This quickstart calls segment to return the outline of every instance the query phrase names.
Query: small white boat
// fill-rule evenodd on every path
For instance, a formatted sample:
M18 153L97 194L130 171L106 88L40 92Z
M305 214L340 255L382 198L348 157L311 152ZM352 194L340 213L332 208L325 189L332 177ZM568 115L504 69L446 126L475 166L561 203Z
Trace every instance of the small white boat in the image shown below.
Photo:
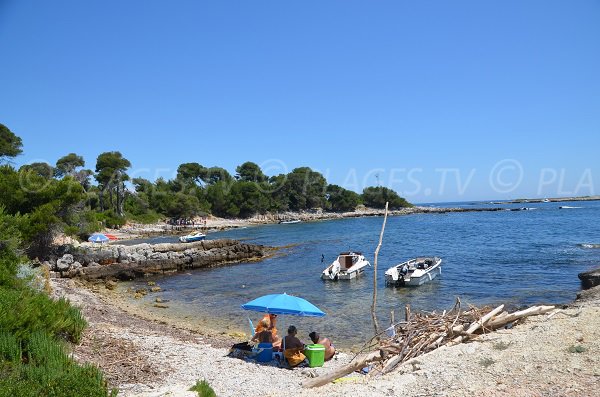
M324 280L329 280L333 281L342 280L348 280L356 277L363 272L365 267L370 266L370 264L360 252L342 252L333 263L323 270L321 277Z
M301 223L301 221L296 219L297 220L283 220L279 221L279 224L294 224Z
M435 257L419 257L399 264L388 269L385 273L385 280L386 286L394 286L398 287L403 286L418 286L434 279L437 275L441 274L441 258Z
M583 207L575 206L559 206L559 209L578 209Z
M185 243L190 242L200 241L205 239L206 235L203 233L199 231L197 231L179 238L180 241Z

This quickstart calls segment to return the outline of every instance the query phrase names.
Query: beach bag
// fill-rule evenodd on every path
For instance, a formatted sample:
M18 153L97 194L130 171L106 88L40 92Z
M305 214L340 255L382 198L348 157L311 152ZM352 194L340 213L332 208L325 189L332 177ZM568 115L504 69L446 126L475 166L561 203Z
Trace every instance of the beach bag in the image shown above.
M291 367L295 367L306 359L306 357L303 353L303 348L295 348L291 349L286 349L284 352L284 356L287 360L289 364Z
M227 356L230 357L235 358L244 359L254 354L252 350L253 348L254 347L247 342L242 342L244 343L238 343L233 345L230 350Z

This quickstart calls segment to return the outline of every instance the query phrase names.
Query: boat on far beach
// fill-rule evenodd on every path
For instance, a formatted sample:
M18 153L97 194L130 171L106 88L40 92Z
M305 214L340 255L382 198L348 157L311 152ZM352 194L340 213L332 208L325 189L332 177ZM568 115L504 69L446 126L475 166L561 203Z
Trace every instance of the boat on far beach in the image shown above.
M437 275L441 274L441 265L442 259L437 257L418 257L391 267L385 272L385 282L386 286L394 286L398 287L405 286L418 286L434 279Z
M200 241L205 239L206 235L200 231L196 231L187 235L179 237L180 241L185 243L190 242Z
M279 224L294 224L301 223L301 220L295 219L293 220L281 220L280 219Z
M333 263L323 270L321 277L324 280L329 280L333 281L342 280L348 280L354 278L363 273L366 266L370 266L370 264L360 252L342 252Z

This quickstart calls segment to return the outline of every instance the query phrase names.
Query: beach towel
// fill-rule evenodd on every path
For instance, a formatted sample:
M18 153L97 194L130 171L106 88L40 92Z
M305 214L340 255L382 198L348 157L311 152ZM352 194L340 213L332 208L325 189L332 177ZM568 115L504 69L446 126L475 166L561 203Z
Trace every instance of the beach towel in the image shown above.
M303 353L303 348L291 348L293 349L288 349L284 350L284 356L287 360L289 364L291 367L295 367L306 359L306 357Z

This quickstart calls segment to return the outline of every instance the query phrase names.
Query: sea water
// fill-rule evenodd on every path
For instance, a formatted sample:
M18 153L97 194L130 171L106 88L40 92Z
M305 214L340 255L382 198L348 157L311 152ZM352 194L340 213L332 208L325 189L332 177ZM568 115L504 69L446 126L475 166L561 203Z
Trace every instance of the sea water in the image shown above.
M377 312L379 323L387 327L393 310L397 321L402 318L405 305L410 305L412 311L441 311L452 308L458 296L464 305L495 305L503 303L514 308L536 304L563 304L571 302L580 288L578 273L600 265L600 250L592 247L600 242L600 201L578 202L575 209L558 209L571 203L548 203L503 205L506 209L527 206L536 210L429 214L389 217L378 262L377 285L378 289ZM374 268L369 266L359 279L333 282L320 280L321 271L334 260L341 251L361 251L372 264L384 217L370 217L281 225L265 225L210 234L208 238L232 238L269 246L286 246L274 256L259 262L244 263L212 269L203 269L154 278L163 290L159 294L149 294L141 304L150 304L158 296L168 304L171 310L210 327L228 332L249 332L248 316L256 324L263 314L243 311L241 305L259 296L283 292L305 298L328 314L323 318L280 316L278 326L282 334L290 323L298 327L300 337L308 340L308 333L313 330L332 338L335 344L347 347L357 346L374 335L370 309L372 303ZM384 285L384 273L387 268L416 256L437 256L442 258L442 274L433 281L414 288L391 288ZM138 280L132 285L141 287L146 281Z

